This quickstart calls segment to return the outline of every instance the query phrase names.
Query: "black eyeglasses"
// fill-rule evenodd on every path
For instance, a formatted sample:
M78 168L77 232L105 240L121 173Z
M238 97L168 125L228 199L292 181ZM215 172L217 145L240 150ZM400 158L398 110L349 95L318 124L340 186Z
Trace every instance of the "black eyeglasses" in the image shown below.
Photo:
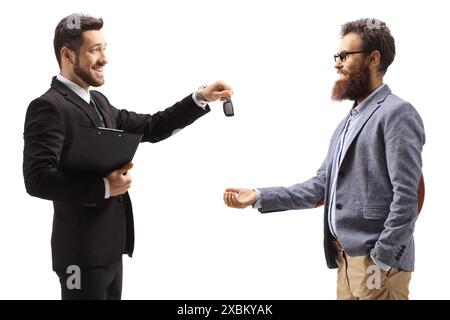
M343 51L339 53L334 55L334 59L336 63L339 58L341 62L345 62L349 55L354 54L360 53L364 53L367 51L354 51L350 52L346 51Z

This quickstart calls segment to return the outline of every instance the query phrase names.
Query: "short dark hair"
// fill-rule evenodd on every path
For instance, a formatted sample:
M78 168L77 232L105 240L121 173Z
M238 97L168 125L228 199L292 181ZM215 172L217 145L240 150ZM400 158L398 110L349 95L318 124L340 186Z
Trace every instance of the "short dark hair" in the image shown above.
M376 19L368 18L358 20L346 23L342 25L341 34L342 37L352 32L358 34L362 41L363 50L367 53L377 50L380 52L380 65L378 71L384 75L389 66L393 61L395 56L395 42L390 30L386 25L386 23Z
M55 54L59 65L61 68L61 57L60 52L63 47L65 47L76 52L79 50L84 41L83 34L84 31L93 30L100 30L103 26L103 22L102 18L95 18L91 16L80 14L72 14L62 19L58 24L55 30L54 41L54 46Z

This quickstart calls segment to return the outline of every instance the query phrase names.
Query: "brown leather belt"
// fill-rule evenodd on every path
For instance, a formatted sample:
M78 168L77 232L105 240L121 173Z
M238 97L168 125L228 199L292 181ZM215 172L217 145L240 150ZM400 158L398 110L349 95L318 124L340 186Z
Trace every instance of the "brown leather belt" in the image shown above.
M333 239L332 242L332 244L336 251L341 252L345 251L344 250L341 244L337 239Z

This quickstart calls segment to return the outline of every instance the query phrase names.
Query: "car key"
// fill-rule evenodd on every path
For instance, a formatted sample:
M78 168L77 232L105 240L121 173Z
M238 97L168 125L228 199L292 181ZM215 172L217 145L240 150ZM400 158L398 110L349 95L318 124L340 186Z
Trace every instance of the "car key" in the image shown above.
M230 98L226 99L223 104L223 109L226 116L229 117L234 116L234 110L232 102Z

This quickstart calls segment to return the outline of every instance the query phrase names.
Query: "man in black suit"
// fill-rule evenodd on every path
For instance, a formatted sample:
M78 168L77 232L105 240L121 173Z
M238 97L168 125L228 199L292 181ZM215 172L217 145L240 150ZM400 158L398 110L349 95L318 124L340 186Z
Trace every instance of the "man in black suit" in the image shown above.
M105 54L106 43L101 31L103 20L83 15L71 15L61 20L55 29L54 47L61 73L53 78L50 89L40 97L31 102L27 111L24 129L24 148L23 171L26 189L30 195L53 201L54 209L52 240L52 252L53 268L59 277L62 291L62 299L120 299L122 287L122 254L132 256L134 245L134 232L132 208L128 190L131 186L130 163L104 177L85 173L76 173L66 170L67 151L77 129L81 126L117 128L129 132L143 135L142 141L157 143L210 111L207 102L228 99L232 94L232 88L220 81L200 89L169 108L154 114L141 114L113 107L102 93L93 90L89 91L90 86L97 87L104 83L103 67L108 63Z

